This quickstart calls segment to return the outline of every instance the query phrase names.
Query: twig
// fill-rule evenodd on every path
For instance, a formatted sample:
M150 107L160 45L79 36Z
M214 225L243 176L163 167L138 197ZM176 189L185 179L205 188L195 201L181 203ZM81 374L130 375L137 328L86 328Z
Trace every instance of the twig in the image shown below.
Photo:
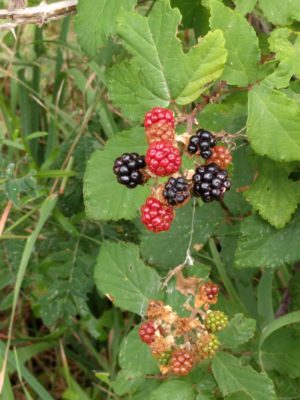
M46 23L50 21L57 20L76 13L77 3L78 5L78 0L66 0L50 4L42 3L38 6L21 9L9 10L0 10L0 19L9 20L11 22L6 22L0 25L0 31L12 30L18 26L29 24L35 24L41 26Z

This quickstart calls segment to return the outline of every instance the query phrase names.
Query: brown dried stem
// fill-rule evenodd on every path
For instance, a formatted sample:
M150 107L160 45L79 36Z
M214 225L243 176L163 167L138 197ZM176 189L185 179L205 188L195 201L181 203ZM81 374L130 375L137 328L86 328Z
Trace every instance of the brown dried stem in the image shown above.
M9 20L9 22L6 22L0 25L0 31L12 30L19 26L29 24L35 24L40 26L51 21L63 18L76 13L77 5L79 0L66 0L50 4L43 2L39 5L34 7L29 7L21 9L9 10L0 10L0 19Z

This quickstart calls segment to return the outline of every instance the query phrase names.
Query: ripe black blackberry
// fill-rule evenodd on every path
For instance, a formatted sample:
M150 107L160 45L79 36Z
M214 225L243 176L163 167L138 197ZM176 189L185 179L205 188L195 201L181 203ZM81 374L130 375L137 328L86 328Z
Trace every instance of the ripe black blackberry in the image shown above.
M210 132L203 129L199 129L196 133L195 135L191 136L187 149L188 153L193 154L200 154L204 159L208 159L212 156L212 152L211 148L215 146L216 144L216 139L214 135Z
M131 189L136 187L137 185L141 185L145 183L145 175L143 174L143 170L146 166L145 157L140 155L136 153L125 153L116 159L113 167L113 171L117 177L118 182L126 186Z
M194 195L201 198L204 202L210 202L214 200L220 201L223 197L225 192L230 189L231 185L231 181L228 179L228 175L227 171L222 169L215 164L212 163L207 165L201 166L197 168L193 177L193 191Z
M162 193L168 204L172 206L180 205L184 203L190 196L189 185L187 181L184 177L180 177L176 178L170 177L164 187L163 193Z

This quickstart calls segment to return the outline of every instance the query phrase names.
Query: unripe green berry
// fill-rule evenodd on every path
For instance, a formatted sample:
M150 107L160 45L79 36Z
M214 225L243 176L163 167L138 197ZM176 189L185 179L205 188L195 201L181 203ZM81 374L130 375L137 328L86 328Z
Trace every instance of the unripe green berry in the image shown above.
M208 331L212 332L216 332L220 331L226 327L228 323L228 317L221 311L212 311L207 314L205 321L205 326Z
M220 343L218 339L215 335L210 335L209 341L208 341L205 343L203 343L202 352L204 358L210 358L214 356L218 350L220 345Z
M161 355L157 360L159 365L166 366L169 364L171 356L172 351L170 350L171 351L167 351L162 354Z

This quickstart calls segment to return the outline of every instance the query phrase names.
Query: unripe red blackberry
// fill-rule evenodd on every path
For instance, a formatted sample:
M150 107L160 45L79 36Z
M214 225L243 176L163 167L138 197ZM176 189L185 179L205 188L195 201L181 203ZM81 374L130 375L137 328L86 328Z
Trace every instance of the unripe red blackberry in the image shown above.
M146 154L146 164L150 171L154 174L158 176L166 176L171 175L179 170L181 163L181 158L179 150L175 147L173 145L171 142L158 141L154 142L150 145Z
M209 312L208 312L204 322L206 329L214 333L220 331L226 327L228 323L228 318L224 312L220 311L211 311Z
M148 345L151 345L155 340L156 336L156 332L160 332L160 329L155 328L153 320L148 320L141 324L141 325L139 329L139 335L141 340Z
M153 197L148 197L145 204L141 208L141 220L148 230L156 233L169 230L172 222L174 218L174 213L173 208L162 203L157 199Z
M227 147L221 146L215 146L212 150L212 154L210 158L207 161L207 163L213 163L219 166L220 168L225 169L229 166L232 161L232 157L230 151Z
M143 185L147 179L143 171L146 166L145 157L140 155L136 153L125 153L117 158L114 163L113 171L117 177L118 182L126 186L131 189L136 187L138 185Z
M215 335L211 334L209 335L208 335L200 341L200 345L201 351L203 358L210 358L214 357L220 346L220 343L218 339Z
M194 365L193 355L188 351L183 349L176 349L172 354L170 362L171 368L172 371L174 375L183 376L184 376L188 375L191 371Z
M170 177L164 187L162 194L164 198L167 202L169 205L174 206L182 205L184 203L190 198L190 194L189 185L187 181L184 177L180 177L176 178Z
M191 136L187 148L188 153L190 154L194 154L201 155L204 159L208 159L212 156L212 152L211 148L215 146L216 144L216 139L214 135L210 132L203 129L199 129L196 133L195 135Z
M225 192L230 189L231 185L231 181L228 179L228 175L227 171L220 168L215 164L208 164L197 168L193 177L193 191L194 195L201 198L204 202L210 202L214 200L222 200Z
M153 109L146 113L144 121L144 127L147 128L151 127L152 125L157 123L159 122L163 122L164 124L174 128L175 121L173 111L165 108L159 107L154 107Z

